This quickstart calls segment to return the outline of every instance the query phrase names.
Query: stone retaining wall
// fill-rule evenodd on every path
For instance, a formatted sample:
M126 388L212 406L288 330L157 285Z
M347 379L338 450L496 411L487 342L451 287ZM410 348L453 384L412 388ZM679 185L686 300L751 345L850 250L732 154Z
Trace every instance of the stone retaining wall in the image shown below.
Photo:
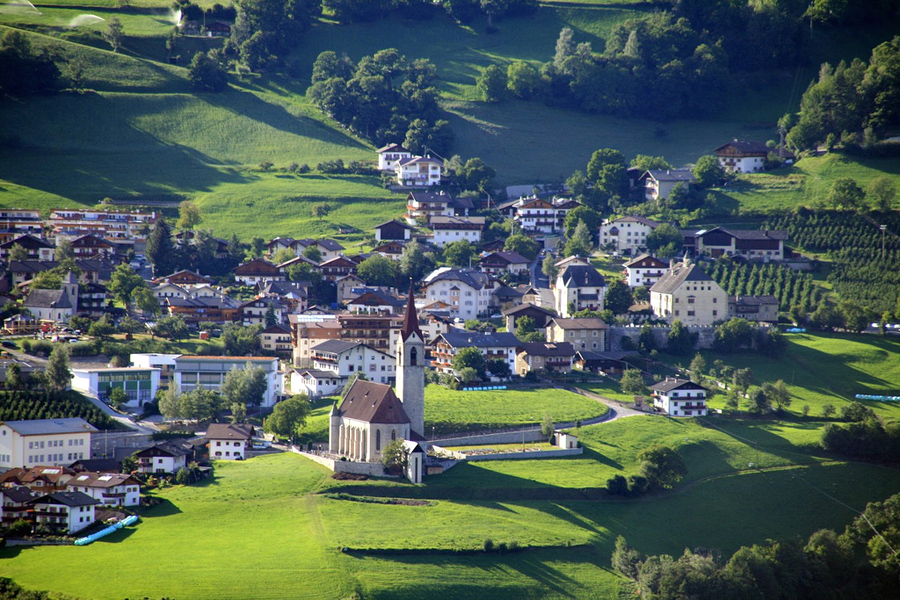
M579 455L583 454L583 448L548 450L506 452L494 454L474 455L468 455L462 452L451 450L438 446L431 446L437 451L461 461L487 461L506 460L529 459L552 458L559 458Z
M291 450L335 472L340 472L365 475L380 477L386 477L382 463L367 463L337 460L319 455L301 451L295 448Z

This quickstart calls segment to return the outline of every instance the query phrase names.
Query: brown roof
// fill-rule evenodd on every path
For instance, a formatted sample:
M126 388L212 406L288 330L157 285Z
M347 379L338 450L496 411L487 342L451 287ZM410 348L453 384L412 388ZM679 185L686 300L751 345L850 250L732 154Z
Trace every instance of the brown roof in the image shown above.
M338 410L337 415L369 423L396 424L410 423L410 419L405 412L401 403L389 385L357 379L346 394Z
M415 308L412 283L410 283L406 312L404 318L403 325L401 331L401 340L406 341L413 333L417 334L420 339L424 340L424 337L419 328L417 312Z
M83 472L74 477L68 484L71 487L107 488L125 484L138 484L138 481L129 474L117 473Z
M252 438L254 429L251 425L243 424L209 424L205 438L209 439L224 440L248 440Z
M608 325L604 322L602 318L596 317L564 318L557 317L552 320L560 327L567 330L572 329L578 330L583 329L608 329Z

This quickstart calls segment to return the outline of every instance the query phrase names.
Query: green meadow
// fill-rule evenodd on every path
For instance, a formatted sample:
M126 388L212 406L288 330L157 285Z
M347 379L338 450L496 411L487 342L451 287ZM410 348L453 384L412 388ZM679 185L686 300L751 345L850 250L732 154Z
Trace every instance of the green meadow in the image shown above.
M743 544L805 536L822 527L840 529L869 501L882 499L900 490L900 476L895 470L818 458L796 444L807 436L791 423L720 422L637 417L580 429L585 455L581 458L462 464L417 486L389 481L342 482L329 479L327 470L293 454L269 455L235 463L217 462L214 479L195 486L176 486L152 492L165 502L144 512L140 524L85 547L20 547L0 549L4 575L29 588L49 590L81 598L163 597L190 598L420 598L425 596L488 598L618 598L629 594L632 586L609 568L614 538L620 534L642 552L680 554L684 547L717 548L728 554ZM688 464L689 477L673 492L636 500L577 500L579 491L602 486L611 474L636 472L635 451L657 441L677 446ZM515 541L525 550L505 555L477 553L486 537L498 543ZM422 499L404 504L384 504L346 500L356 495ZM97 564L115 565L115 584L95 573ZM545 498L533 500L535 490L544 490ZM351 495L322 496L338 490Z

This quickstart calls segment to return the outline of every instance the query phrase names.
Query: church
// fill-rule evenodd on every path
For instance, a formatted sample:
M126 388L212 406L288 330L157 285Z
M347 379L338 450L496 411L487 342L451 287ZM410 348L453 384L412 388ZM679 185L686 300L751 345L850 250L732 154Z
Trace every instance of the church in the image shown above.
M332 409L330 417L329 452L350 461L380 463L384 447L398 439L403 440L408 456L406 475L413 483L421 483L424 471L427 442L424 435L425 338L419 328L412 287L410 286L407 308L396 350L396 392L388 385L357 379L344 396L339 406Z

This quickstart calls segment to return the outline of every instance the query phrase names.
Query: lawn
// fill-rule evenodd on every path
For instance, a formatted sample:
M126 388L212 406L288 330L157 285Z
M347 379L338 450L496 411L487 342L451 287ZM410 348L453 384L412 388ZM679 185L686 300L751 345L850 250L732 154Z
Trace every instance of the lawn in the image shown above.
M27 587L92 598L152 597L203 598L344 598L357 593L366 598L472 597L477 598L612 598L629 587L608 568L615 535L623 534L640 552L680 554L684 547L717 548L728 554L741 545L808 535L821 527L841 529L866 502L884 498L900 489L900 476L896 471L865 464L824 463L800 453L794 444L808 434L792 424L717 421L718 429L694 420L637 417L581 429L581 437L596 467L564 470L565 460L535 460L459 466L418 486L385 481L341 482L329 479L324 469L294 454L275 454L234 463L217 462L214 481L190 487L177 486L154 492L167 502L146 512L139 525L86 547L7 548L0 550L5 575ZM635 449L656 441L678 446L689 466L689 481L675 493L639 501L530 500L515 480L525 480L529 486L602 485L606 471L633 471ZM316 491L336 491L345 483L377 495L434 497L423 506L361 503L318 496ZM485 540L554 547L507 555L450 555L428 550L479 549ZM497 494L479 501L449 500L447 491L475 486ZM414 554L379 556L355 553L353 548L416 549ZM754 442L760 443L761 464L780 469L735 471L757 452ZM95 575L96 564L116 564L116 586ZM501 473L486 466L511 465L522 471Z
M755 353L723 354L707 351L702 351L710 368L716 359L736 368L751 368L754 385L784 379L792 396L792 404L788 409L791 414L799 415L804 405L810 406L810 415L818 415L825 404L833 404L838 410L853 400L857 393L895 395L900 393L900 340L891 336L809 333L805 334L786 334L788 345L784 354L778 358L768 358ZM893 420L900 418L900 407L895 403L864 401L882 417ZM717 395L710 401L710 406L721 409L724 405L724 395ZM660 354L660 360L685 363L684 359L677 360L665 354Z
M590 419L605 414L609 409L601 403L565 390L551 389L484 391L465 392L452 390L438 385L427 385L425 396L426 431L433 427L437 434L483 430L537 424L547 415L556 423Z

